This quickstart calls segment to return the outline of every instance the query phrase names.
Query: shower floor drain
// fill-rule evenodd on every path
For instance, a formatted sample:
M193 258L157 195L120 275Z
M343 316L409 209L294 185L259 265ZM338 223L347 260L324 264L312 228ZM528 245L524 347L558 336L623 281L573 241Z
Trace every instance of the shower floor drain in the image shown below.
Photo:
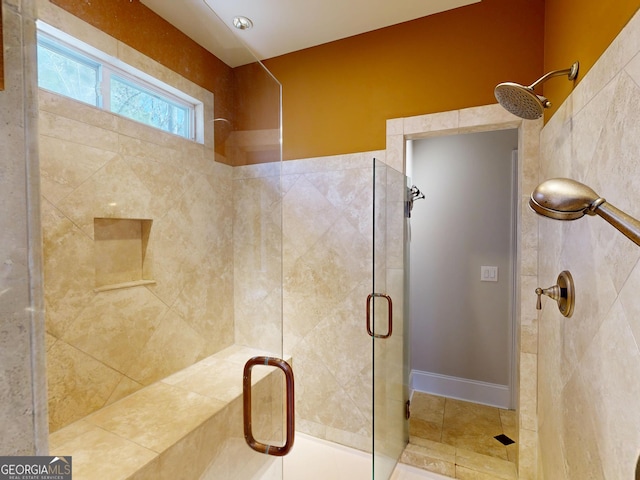
M515 441L503 434L501 434L494 437L494 438L504 445L506 446L515 443Z

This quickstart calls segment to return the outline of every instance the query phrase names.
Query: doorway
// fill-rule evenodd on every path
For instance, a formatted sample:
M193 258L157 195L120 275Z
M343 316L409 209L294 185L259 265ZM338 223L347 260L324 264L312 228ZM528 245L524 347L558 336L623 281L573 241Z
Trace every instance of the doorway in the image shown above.
M413 140L408 149L407 166L413 181L427 196L427 202L417 204L411 219L411 278L410 282L412 339L411 352L412 386L414 390L507 409L515 408L514 384L515 346L514 330L517 202L517 160L518 130L511 129Z
M537 383L538 333L537 312L531 298L538 283L538 218L529 212L528 203L530 193L539 183L540 133L543 124L542 118L536 121L525 121L507 112L497 104L444 112L392 119L387 121L386 163L406 172L407 140L412 140L457 134L518 128L518 196L516 283L517 293L515 309L517 327L516 376L514 392L517 399L515 436L517 457L515 468L520 477L535 477L538 439L537 428Z

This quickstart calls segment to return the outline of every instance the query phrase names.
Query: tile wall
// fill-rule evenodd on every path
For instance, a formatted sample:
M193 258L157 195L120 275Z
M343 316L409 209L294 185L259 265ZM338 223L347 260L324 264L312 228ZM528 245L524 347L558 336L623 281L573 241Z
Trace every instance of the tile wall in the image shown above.
M236 305L235 312L236 343L277 351L281 348L293 358L296 380L296 427L298 431L366 451L371 451L372 421L372 344L366 330L366 299L372 288L373 182L373 159L385 160L383 151L287 161L282 166L282 203L278 202L279 165L270 164L234 167L234 223L245 217L242 228L234 228ZM378 234L377 285L394 297L394 348L388 354L390 367L399 375L402 371L402 292L403 272L402 241L404 176L399 173L390 176L382 166L378 188L395 194L382 197L377 220ZM403 413L402 385L395 382L379 395L385 402L379 410L390 409L394 415ZM283 276L282 292L277 288L275 262L280 262L280 247L282 252ZM278 308L281 293L283 299L284 337L280 334ZM282 208L282 240L279 236L278 212ZM394 237L386 236L387 217L391 231Z
M521 314L521 371L534 378L537 363L541 380L537 385L540 442L538 468L544 478L632 478L640 445L640 418L633 408L640 393L640 354L638 347L640 308L637 293L640 286L639 249L599 218L588 218L569 223L540 220L540 284L552 284L561 269L572 270L576 283L578 301L572 319L561 317L551 302L545 302L540 321L540 347L537 351L537 320ZM205 153L191 150L186 161L196 160L192 171L171 178L178 181L167 186L168 172L175 174L175 165L166 161L183 150L154 139L130 137L128 128L101 115L77 129L79 106L71 114L67 103L44 93L41 98L43 215L46 241L54 250L68 244L76 255L47 259L45 273L62 296L56 301L47 293L51 315L48 347L49 363L61 367L56 375L74 374L74 358L85 356L73 343L78 341L90 349L91 338L78 338L67 327L75 322L94 324L93 318L111 317L110 313L82 317L81 313L95 310L102 296L94 291L92 271L80 265L84 259L91 263L91 224L93 217L83 199L69 197L86 182L104 193L107 186L126 199L130 187L182 192L182 210L166 196L174 215L158 217L159 206L148 201L98 213L154 220L152 228L171 236L153 248L161 258L163 249L182 250L203 235L179 224L190 212L183 208L193 200L185 186L196 185L196 191L218 198L219 178L232 178L225 168L217 167L215 189L207 180L208 172L199 161ZM568 176L587 183L615 205L640 217L636 198L640 183L638 175L640 90L640 19L637 14L543 130L541 180L554 176ZM309 345L311 329L323 330L322 311L328 311L341 301L335 290L313 280L319 275L343 283L333 261L301 259L304 252L314 255L314 237L326 222L322 215L341 210L342 219L334 224L358 244L358 230L345 203L353 184L338 194L314 183L323 171L299 173L289 172L287 195L299 189L299 201L306 199L306 183L312 184L311 192L325 200L317 218L301 207L296 244L285 238L291 252L285 255L286 284L298 276L306 277L313 288L326 288L332 305L306 302L312 293L294 290L285 308L299 307L311 315L296 318L285 347L301 357L301 368L324 376L333 387L326 398L313 398L314 385L300 386L301 398L309 397L308 406L301 406L301 428L321 436L366 438L367 426L357 419L350 429L338 422L321 423L328 414L324 405L345 405L344 400L354 401L348 393L356 377L339 385L338 378L347 378L321 359ZM184 290L164 289L160 279L182 272L178 261L153 271L157 286L114 291L102 297L117 301L136 296L151 313L144 330L162 344L161 327L174 321L184 327L183 314L190 304L184 299L181 310L175 302ZM113 358L126 365L115 350L97 344L99 360L86 369L89 376L106 379L121 392L132 391L157 374L140 368L133 379L105 363ZM41 17L81 37L94 35L99 47L135 58L137 54L41 0ZM19 73L21 58L5 55L5 91L0 94L1 106L13 117L24 110L21 103L28 94ZM21 44L18 14L28 23L34 2L3 0L5 45ZM3 315L11 317L13 328L39 334L37 323L23 317L24 307L17 291L15 308L3 304ZM4 283L29 277L25 252L19 252L4 261ZM2 437L11 438L11 447L1 450L24 455L38 450L30 427L24 429L24 443L19 431ZM25 359L3 347L19 376L23 380L39 375ZM520 439L530 429L529 439L535 438L535 402L524 407L530 420L520 418ZM31 218L28 210L20 199L4 208L13 227L17 218ZM337 257L349 255L351 245L336 245L325 224L325 248ZM3 144L17 160L28 158L21 135L15 143ZM538 283L524 258L522 296ZM125 185L101 183L100 172L124 172ZM110 144L86 144L91 129L100 129ZM351 372L366 370L364 348L352 347L358 353ZM13 175L2 176L5 187L14 189L27 182ZM6 377L2 385L12 385L11 392L30 392L38 380L29 385L11 384ZM92 407L109 401L111 394L90 394ZM146 170L160 182L144 185L138 175ZM312 341L342 343L341 337L316 335ZM393 140L388 151L392 161L403 148ZM62 155L74 158L73 170L59 163ZM46 411L40 407L25 413L25 421L31 425L34 411ZM419 120L429 132L433 117ZM7 245L26 244L12 237L5 240ZM71 420L64 415L54 416L61 425ZM2 125L5 136L11 136L12 125ZM25 353L29 348L20 348L12 334L12 346ZM184 257L183 262L197 262L198 255ZM357 311L361 295L354 295L352 302ZM203 286L184 277L184 285ZM2 398L11 403L8 390L1 391ZM287 210L297 209L297 201L285 206ZM69 270L73 275L58 277L59 272ZM20 232L3 227L3 234ZM197 324L184 329L196 333ZM15 164L16 168L24 173L24 164ZM367 293L364 284L353 287ZM399 135L392 124L390 136ZM336 315L334 322L348 320ZM436 130L450 130L441 124ZM140 320L128 317L121 322ZM339 178L346 173L336 169Z
M212 127L206 130L204 145L192 142L42 90L39 94L39 125L45 289L47 371L49 390L49 420L51 432L234 343L233 314L233 217L232 168L213 161ZM40 2L40 18L186 91L205 104L205 123L213 110L212 95L47 2ZM98 235L101 219L121 225L103 238ZM142 261L142 265L130 271L126 265ZM113 266L106 274L97 264ZM120 288L108 288L111 283L118 283Z
M576 291L575 311L570 319L561 316L554 302L546 299L540 319L538 406L539 426L540 469L545 479L633 479L640 448L640 412L636 407L640 393L640 283L639 248L599 217L587 217L573 222L562 222L540 219L540 281L543 287L552 286L561 270L569 270L574 278ZM543 129L541 137L541 163L540 180L556 177L567 177L585 183L611 204L640 219L640 14L636 14Z
M372 159L384 152L365 153L286 162L283 167L284 323L284 350L293 356L297 378L297 428L304 433L364 450L371 450L372 382L371 341L366 333L365 316L365 301L371 290L372 256Z
M280 174L281 170L280 162L250 166L234 167L232 184L233 216L233 245L234 319L235 342L240 345L253 346L276 353L282 352L283 339L282 334L282 208Z
M365 332L365 299L371 290L372 158L384 158L384 151L332 157L233 168L206 160L212 153L210 137L201 145L197 145L44 91L40 93L40 131L47 318L47 351L51 431L56 430L233 343L291 354L296 369L297 427L301 431L364 450L371 450L371 341ZM96 219L129 219L115 230L123 235L121 254L132 251L130 237L145 238L136 229L148 229L141 279L152 284L96 291L96 261L110 251L95 243ZM150 63L126 47L47 2L41 2L43 20L115 54L124 55L130 63ZM185 83L152 63L157 75L185 88ZM191 95L205 100L205 112L211 112L211 97L189 85ZM122 231L136 230L125 239ZM280 324L283 313L285 337Z

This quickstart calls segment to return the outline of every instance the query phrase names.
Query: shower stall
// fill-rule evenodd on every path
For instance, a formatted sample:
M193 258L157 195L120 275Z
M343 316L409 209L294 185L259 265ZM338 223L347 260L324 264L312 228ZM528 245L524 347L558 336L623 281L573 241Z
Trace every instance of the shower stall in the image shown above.
M190 94L203 100L205 112L204 143L190 142L42 90L39 102L39 130L50 453L74 456L74 478L159 478L230 479L287 478L287 453L296 447L296 432L358 449L370 456L373 478L388 479L408 439L408 378L405 315L406 241L404 212L407 192L405 176L369 154L282 162L281 85L259 61L236 67L224 80L228 88L214 99L211 93L194 86ZM110 42L106 35L47 2L40 13L43 20L90 44ZM187 81L158 65L165 82L184 85ZM153 61L131 51L128 56L145 66ZM235 40L228 48L245 48Z

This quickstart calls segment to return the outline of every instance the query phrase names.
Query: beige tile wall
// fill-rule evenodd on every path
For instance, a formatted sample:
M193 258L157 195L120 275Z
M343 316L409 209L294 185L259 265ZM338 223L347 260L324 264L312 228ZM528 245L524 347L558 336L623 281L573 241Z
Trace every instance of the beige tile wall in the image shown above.
M234 237L236 305L235 310L236 343L277 351L281 348L293 357L296 382L296 426L299 431L366 451L371 451L372 419L372 372L371 339L366 332L366 299L372 288L372 247L373 157L384 161L384 151L289 161L283 164L280 184L280 165L266 164L234 168ZM395 235L389 238L381 231L379 245L386 241L388 248L379 258L378 285L394 296L394 329L402 358L402 276L403 174L398 185L385 178L381 186L400 194L400 198L382 198L383 202L392 203L396 210L388 216L396 220L389 228ZM402 385L395 380L386 391L379 392L387 400L380 410L388 407L395 415L403 412ZM393 355L393 371L401 376L402 366ZM279 235L278 211L282 208L282 239ZM283 330L280 329L280 294L282 298ZM281 292L278 264L283 261ZM282 189L282 201L277 193Z
M372 156L384 157L385 151L287 162L282 181L282 206L285 216L283 246L279 238L280 218L279 167L268 165L231 169L205 160L209 149L174 138L44 92L41 96L41 136L46 265L48 276L48 348L53 430L229 344L235 334L236 342L278 352L281 346L295 358L298 383L297 425L301 431L366 450L370 448L371 385L370 340L362 332L363 300L370 291L370 168ZM151 258L149 275L158 285L94 293L95 280L92 225L95 217L115 217L153 220L147 255ZM521 358L528 386L535 366L536 325L528 320L521 322L521 337L525 354ZM415 134L426 128L449 130L444 115L420 117L401 134ZM47 3L49 22L77 33L88 28ZM524 400L520 442L536 429L530 400ZM280 305L281 287L273 281L284 248L284 305ZM109 50L127 50L95 30L87 29ZM523 284L532 274L532 254L523 256ZM285 338L279 329L279 313L284 308ZM134 321L140 326L132 336L125 328ZM474 129L474 111L468 110L468 128ZM457 129L459 114L449 114ZM231 243L230 219L236 222ZM536 244L524 235L525 247ZM203 222L211 214L218 222ZM397 163L392 143L390 158ZM235 284L236 302L230 302ZM435 120L439 126L421 124ZM238 260L230 268L232 255ZM273 214L261 215L265 208ZM222 226L222 234L213 225Z
M539 400L540 467L545 479L633 479L640 447L640 411L636 408L640 394L640 265L640 249L599 217L586 217L573 223L540 219L540 280L544 287L552 285L560 271L567 269L573 274L576 291L576 307L571 319L561 316L554 302L546 300L540 319L539 376L538 392ZM640 14L636 14L541 132L541 180L556 177L567 177L586 183L610 203L640 219Z
M234 343L233 314L233 203L231 167L213 162L212 128L206 129L204 146L45 91L40 91L40 139L42 214L44 242L45 293L50 427L52 431ZM47 2L41 2L40 17L57 27L145 69L203 101L205 105L205 120L211 116L213 101L212 94L184 80ZM96 246L93 220L97 218L134 220L148 230L133 240L120 229L109 253L114 260L129 255L132 241L144 252L145 264L127 272L127 262L113 262L120 271L109 276L125 282L133 274L156 283L106 291L94 291L104 283L104 273L95 264L104 260L104 250Z
M366 153L286 162L283 166L284 324L284 348L294 358L297 383L297 428L302 432L364 450L371 450L372 381L371 342L365 331L365 301L371 290L372 186L372 158L381 157L383 152Z
M280 177L281 167L279 162L233 168L233 269L234 291L234 322L235 340L237 344L259 348L278 354L282 352L282 210Z

